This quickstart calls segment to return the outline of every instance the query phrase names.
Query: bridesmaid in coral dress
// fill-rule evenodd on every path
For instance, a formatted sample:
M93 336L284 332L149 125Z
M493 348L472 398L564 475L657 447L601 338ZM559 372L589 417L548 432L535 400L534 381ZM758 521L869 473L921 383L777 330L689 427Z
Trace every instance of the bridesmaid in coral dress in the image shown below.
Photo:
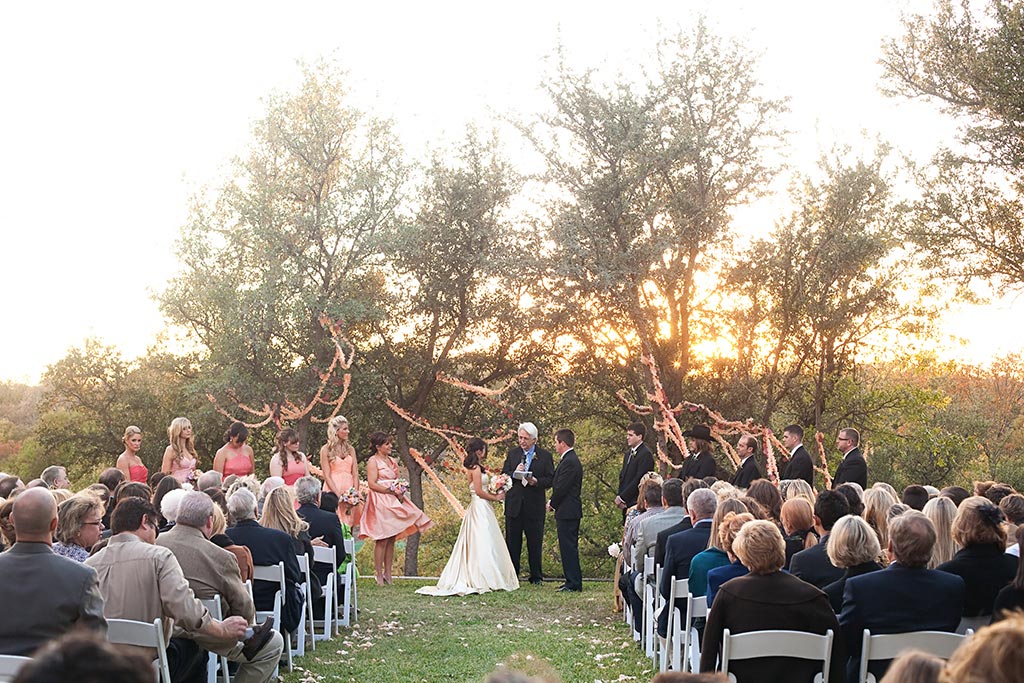
M359 473L356 452L349 440L349 423L345 417L338 415L330 420L327 433L327 444L320 449L320 466L328 487L339 499L337 513L342 523L354 528L358 526L363 504L344 503L341 499L350 489L359 487Z
M429 528L434 524L427 515L413 504L400 489L391 487L398 479L398 463L391 455L393 445L392 438L383 432L374 432L369 438L374 453L367 462L368 495L360 524L359 539L375 539L374 552L375 575L378 585L391 584L395 541Z
M181 483L194 481L197 475L198 456L195 447L193 437L193 428L189 420L184 417L176 417L168 427L168 439L170 443L165 450L161 467L161 471L171 475Z
M122 439L125 449L123 453L118 456L116 466L125 476L125 480L135 482L147 483L148 475L148 469L142 462L138 454L142 441L142 430L138 427L133 425L126 428Z
M308 462L305 454L299 451L300 443L298 435L293 429L288 428L280 431L276 438L277 448L270 461L270 475L283 478L287 486L293 486L298 479L309 474L308 467Z
M237 421L232 423L229 429L224 435L225 445L218 450L214 458L213 469L221 473L223 477L234 475L241 477L253 474L255 469L253 449L245 443L249 434L248 428L242 423Z

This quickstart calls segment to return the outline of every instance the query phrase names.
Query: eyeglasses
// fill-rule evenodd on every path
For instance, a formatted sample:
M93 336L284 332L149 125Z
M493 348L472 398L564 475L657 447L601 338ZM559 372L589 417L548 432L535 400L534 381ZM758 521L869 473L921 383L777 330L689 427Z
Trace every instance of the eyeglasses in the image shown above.
M102 520L97 520L99 521L94 521L82 522L83 526L85 525L89 525L102 526L103 524Z

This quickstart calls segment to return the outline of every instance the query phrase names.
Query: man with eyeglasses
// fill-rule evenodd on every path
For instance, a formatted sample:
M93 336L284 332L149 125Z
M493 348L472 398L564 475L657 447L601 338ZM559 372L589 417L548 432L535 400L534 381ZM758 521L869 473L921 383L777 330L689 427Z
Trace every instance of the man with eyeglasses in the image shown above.
M0 556L0 648L0 654L27 656L46 643L77 627L82 627L102 635L106 633L107 626L103 613L104 606L94 569L54 553L51 546L53 533L58 523L56 502L50 491L41 487L23 491L14 502L11 518L16 534L16 543Z
M859 434L857 430L852 428L846 428L839 431L836 441L837 449L843 453L844 457L835 473L832 485L833 490L843 483L851 482L859 484L863 488L867 489L867 467L865 459L859 448Z

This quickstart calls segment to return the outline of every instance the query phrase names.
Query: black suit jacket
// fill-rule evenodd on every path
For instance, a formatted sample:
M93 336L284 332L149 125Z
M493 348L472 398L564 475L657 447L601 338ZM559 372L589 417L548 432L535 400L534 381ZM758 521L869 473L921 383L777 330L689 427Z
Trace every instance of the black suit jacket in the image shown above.
M837 469L833 481L833 489L846 482L854 482L859 484L863 488L867 489L867 466L865 460L858 447L847 453Z
M713 454L709 452L693 453L684 463L679 477L684 480L691 478L702 479L716 474L717 468Z
M322 510L314 504L307 503L298 507L297 514L309 524L308 534L312 540L319 537L329 546L335 548L337 561L340 565L347 557L344 544L344 536L340 521L337 515ZM312 570L320 580L321 585L326 585L327 578L331 571L329 565L322 563L315 563Z
M619 476L619 483L617 495L625 504L627 508L637 503L639 482L644 474L654 469L653 455L650 450L645 444L641 443L638 447L635 456L629 459L630 450L627 450L623 458L623 463Z
M668 539L675 534L692 528L692 523L689 516L685 516L682 521L659 532L656 538L655 553L655 561L657 565L664 566L665 554Z
M806 448L801 444L792 455L783 470L781 479L790 479L788 480L802 479L813 487L814 472L811 458Z
M828 558L826 550L829 536L826 534L817 545L797 553L793 556L790 565L790 573L799 578L821 589L842 578L845 573L844 569L835 567Z
M243 520L233 527L227 529L226 534L238 545L246 546L251 552L254 565L261 566L276 565L283 560L284 565L287 595L282 615L282 629L290 632L294 631L300 620L304 603L304 596L299 587L306 579L300 572L294 541L291 536L281 531L260 526L255 520ZM253 596L256 609L262 611L273 609L274 596L279 587L271 582L258 580L253 582Z
M554 466L551 453L536 446L534 457L531 464L531 470L537 481L536 486L523 486L520 480L513 480L513 486L505 495L505 517L516 517L523 515L543 518L546 511L546 499L545 490L552 487L554 475ZM501 471L510 477L520 463L525 462L522 447L515 446L508 453Z
M671 583L676 579L688 578L691 560L694 556L707 549L710 536L711 520L701 520L692 528L669 537L666 546L665 559L659 591L663 598L668 599L671 594ZM668 605L658 616L658 633L664 637L667 632L669 617L673 609ZM685 595L682 600L675 603L685 612Z
M750 483L762 476L756 462L756 457L752 455L746 459L730 480L730 484L742 488L748 488Z
M954 632L959 624L963 610L965 589L963 580L957 576L923 568L908 568L895 563L886 569L848 578L844 588L842 607L839 618L850 659L847 670L851 680L855 680L862 646L863 629L869 629L873 635L898 633L923 630ZM880 680L889 662L882 661L871 665L869 669Z
M992 615L995 599L1001 589L1014 579L1019 559L1006 553L1000 543L991 545L971 545L961 549L955 554L953 559L940 565L935 569L957 575L962 578L965 584L964 616L969 617Z
M561 457L553 478L550 506L555 510L555 519L582 519L581 489L583 476L583 468L574 449L568 449Z

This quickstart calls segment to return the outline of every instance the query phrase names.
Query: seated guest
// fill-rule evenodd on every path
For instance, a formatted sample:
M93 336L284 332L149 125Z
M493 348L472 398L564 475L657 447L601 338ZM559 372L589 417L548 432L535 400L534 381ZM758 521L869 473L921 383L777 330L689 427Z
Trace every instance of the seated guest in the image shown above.
M52 489L70 489L70 481L65 467L57 465L51 465L41 472L40 478L46 487Z
M963 616L969 618L986 617L992 615L996 594L1014 579L1017 573L1018 558L1005 554L1006 538L1002 524L1004 519L1000 510L986 498L974 496L961 503L953 523L953 538L961 547L952 560L937 566L938 570L960 576L964 581L966 588Z
M834 634L839 634L839 624L824 594L812 586L781 570L785 561L785 545L779 528L769 521L757 520L744 523L732 545L740 560L750 571L748 575L733 579L722 585L708 616L701 649L700 670L705 673L716 670L720 657L724 629L729 629L734 634L765 630L792 630L824 635L830 628ZM739 681L756 681L760 683L810 683L820 670L820 662L775 657L730 661L729 670ZM845 660L845 648L842 637L833 639L832 662L840 662ZM832 665L827 683L841 683L844 679L843 667Z
M254 564L258 566L272 566L284 561L287 596L281 615L281 630L290 633L294 633L300 621L306 599L300 586L305 580L300 571L292 538L281 530L265 528L256 522L257 502L251 491L243 486L228 498L229 515L236 521L235 526L228 528L226 533L236 544L245 546L250 550ZM277 584L266 581L255 581L253 588L256 610L268 611L273 609L275 594L279 589Z
M101 636L105 635L107 626L103 613L103 602L98 585L96 572L92 568L52 553L51 537L58 524L57 507L52 495L46 489L32 489L21 493L11 504L16 543L0 556L0 654L28 656L47 642L77 627L95 631Z
M768 519L780 525L781 521L781 509L783 501L777 488L769 481L765 479L759 479L751 483L746 493L747 496L756 500L764 507L768 515Z
M880 683L938 683L940 674L944 665L944 661L936 656L912 649L904 651L892 663Z
M939 680L943 683L1019 683L1024 666L1024 616L1015 615L980 630L958 647L947 662Z
M196 482L196 489L199 491L204 491L209 488L221 488L222 484L222 473L216 470L212 469L201 474Z
M635 508L643 507L643 512L635 515L633 509L628 511L621 552L623 564L618 584L623 599L631 606L635 632L642 631L642 598L637 591L637 585L644 567L644 559L640 559L639 565L634 564L634 555L632 551L635 541L637 527L644 519L661 513L662 484L650 478L640 482L640 498Z
M910 511L892 520L890 528L890 551L893 561L888 568L849 578L845 585L842 607L839 617L850 658L847 668L849 679L854 681L858 672L864 628L875 634L889 634L923 630L952 632L957 629L964 606L964 582L954 575L927 568L935 540L935 528L921 512ZM888 661L872 661L868 669L880 679L888 665Z
M164 524L159 530L159 534L171 529L176 522L177 513L180 502L187 492L185 489L180 488L168 492L162 499L160 505L160 515L164 520Z
M950 561L959 548L953 539L952 532L952 525L957 513L957 509L951 498L940 496L929 501L925 506L923 512L934 525L936 533L936 542L933 548L932 557L928 564L928 569L933 569L946 562Z
M632 554L634 567L642 568L643 558L655 551L658 534L662 531L681 523L687 515L684 505L683 490L684 484L682 480L675 478L665 481L661 488L662 496L660 503L661 509L660 513L636 521L636 536L633 546Z
M319 540L329 547L335 548L337 562L339 566L347 557L344 544L344 533L338 516L319 509L322 484L318 478L307 476L295 481L295 494L299 504L297 515L309 525L308 533L314 541ZM326 585L331 571L330 566L324 563L316 563L313 568L322 585Z
M175 527L157 537L156 544L169 549L177 560L193 594L201 600L220 596L223 615L243 617L248 624L254 621L255 613L253 603L243 582L234 555L206 541L213 535L214 519L216 504L202 492L193 491L185 493L178 507ZM283 639L276 633L262 634L272 628L272 624L258 628L262 643L254 641L249 646L234 639L225 640L207 636L200 632L187 632L186 635L196 641L201 648L225 657L239 665L234 679L240 683L266 683L272 679L283 649Z
M297 515L295 508L295 499L289 487L280 487L271 491L264 504L262 516L259 521L260 525L267 529L274 529L284 532L292 539L294 555L305 555L312 572L315 562L311 536L308 532L309 525ZM311 578L314 585L310 587L310 594L315 597L319 597L322 593L322 585L315 574Z
M243 582L252 580L254 575L254 566L251 553L245 546L236 545L232 539L226 534L226 516L220 506L216 504L216 499L213 499L215 506L213 517L213 527L210 539L214 544L234 555Z
M745 505L737 499L726 499L719 503L712 521L708 549L699 553L691 560L688 587L690 594L696 597L706 596L707 592L707 574L712 569L730 564L731 560L721 538L720 533L723 518L730 513L738 514L747 512Z
M181 483L174 477L166 477L161 480L154 490L152 501L153 505L159 516L159 529L164 529L169 528L168 520L162 515L161 511L163 498L171 491L182 489Z
M93 546L99 541L104 527L102 520L104 508L100 498L84 492L75 495L59 506L58 523L54 536L57 542L53 546L53 551L57 554L79 562L84 562Z
M3 549L7 549L13 546L16 540L16 536L13 524L10 519L11 512L12 512L15 499L13 497L0 503L0 545Z
M877 536L880 547L884 552L888 547L888 530L889 512L898 501L885 488L873 487L864 492L864 511L863 518L873 530Z
M830 561L834 566L845 569L844 575L838 580L826 586L824 590L835 612L840 613L846 581L850 578L882 569L881 565L877 561L881 553L877 535L863 518L847 515L838 520L832 530L827 552Z
M739 559L734 548L735 538L744 524L755 520L750 513L733 513L725 516L719 529L720 543L725 550L730 563L713 569L708 572L707 583L707 603L708 609L712 606L720 586L731 579L748 574L749 570Z
M905 488L902 495L901 502L918 511L922 511L929 499L929 495L927 491L923 486L917 485L910 485Z
M110 492L114 491L120 483L126 479L124 473L116 467L112 467L104 470L98 478L98 483L104 485L107 489Z
M1006 484L998 482L995 482L985 490L985 491L982 495L995 505L998 506L1002 500L1007 496L1011 495L1016 492L1012 487Z
M958 507L961 502L971 496L971 493L964 488L959 486L952 486L941 489L940 497L947 497Z
M676 533L692 528L692 522L687 514L675 524L660 531L657 535L655 546L655 565L664 566L665 549L669 538ZM695 479L689 479L683 483L682 494L682 501L687 501L691 493L700 488L711 488L701 480ZM725 487L732 488L728 483L722 482ZM716 495L721 500L721 496L716 490Z
M835 490L843 495L847 500L849 507L849 514L862 516L864 511L863 496L863 488L855 482L848 482L839 486Z
M786 544L786 566L788 570L793 555L816 545L819 541L818 537L814 532L814 518L812 504L802 496L787 500L782 506L780 515Z
M124 652L101 638L90 634L75 632L52 641L33 655L32 660L22 667L11 683L65 683L70 680L79 683L153 683L153 667L151 662L138 654Z
M666 560L659 587L660 594L667 601L670 597L671 586L675 579L689 576L690 563L694 557L709 546L710 529L717 506L717 497L709 488L702 488L694 491L687 500L688 515L694 521L691 529L675 534L668 539L666 547ZM683 600L659 613L657 626L658 634L663 638L667 636L669 616L675 607L685 610L685 595Z
M12 492L24 488L24 485L18 476L8 475L0 478L0 498L7 499L11 497Z
M127 619L152 623L156 618L173 619L175 628L188 633L198 633L223 641L239 641L245 636L248 624L245 619L235 616L219 621L212 619L207 609L193 595L177 561L167 548L156 546L157 513L151 503L138 498L128 498L119 502L112 515L113 535L105 547L86 561L86 565L96 569L104 602L104 614L109 619ZM206 678L206 656L193 639L173 636L168 643L168 660L172 682L202 683ZM145 653L152 659L154 654L150 648Z
M263 515L263 506L265 503L268 495L277 488L285 486L285 480L279 476L271 476L264 480L260 488L258 499L259 513Z
M808 549L796 553L792 558L790 564L790 572L795 576L822 589L829 584L842 578L844 570L831 564L827 554L827 548L830 531L837 520L850 513L849 504L846 497L839 491L823 491L817 497L814 507L815 528L822 539L818 544Z
M1024 562L1018 561L1017 571L1013 580L999 591L993 606L993 620L999 620L1005 618L1009 612L1024 609ZM1016 539L1018 544L1024 540L1024 526L1018 526L1016 530Z
M1017 527L1024 523L1024 495L1017 493L1013 493L1003 498L999 503L999 508L1003 513L1007 520L1006 527L1008 544L1014 542Z

